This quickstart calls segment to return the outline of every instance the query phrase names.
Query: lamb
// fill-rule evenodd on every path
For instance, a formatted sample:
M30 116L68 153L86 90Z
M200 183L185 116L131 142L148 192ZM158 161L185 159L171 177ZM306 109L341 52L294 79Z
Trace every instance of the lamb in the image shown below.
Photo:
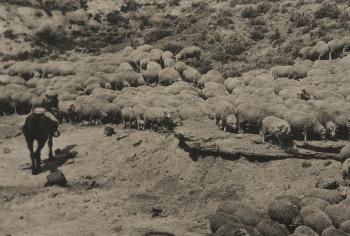
M201 74L196 69L192 67L189 67L185 69L182 74L183 75L183 79L185 82L192 83L196 86L197 86L198 82L201 78Z
M124 127L126 127L128 126L130 129L133 121L136 124L138 129L140 128L139 123L140 118L139 117L135 110L131 107L124 107L121 112L122 114L122 119L124 123Z
M262 142L265 143L265 138L266 134L269 134L277 138L279 146L282 147L285 143L285 141L290 139L291 133L291 128L288 122L282 119L272 116L268 116L263 119L260 133L262 137Z
M159 79L159 84L165 86L171 85L173 83L181 80L181 76L180 75L175 69L171 68L166 68L161 71L160 71L158 75Z
M276 66L271 69L272 72L272 76L274 80L278 79L279 78L289 78L289 77L293 72L293 66L287 65L289 66Z
M188 60L190 58L196 58L199 62L201 55L201 49L199 47L195 46L189 46L191 47L186 47L181 50L176 56L176 61L183 60Z
M326 139L326 130L323 125L320 124L313 114L302 112L297 111L293 110L288 110L284 115L284 120L286 120L290 125L292 133L295 135L300 133L304 135L304 141L306 142L309 135L309 134L313 134L318 136L322 139Z

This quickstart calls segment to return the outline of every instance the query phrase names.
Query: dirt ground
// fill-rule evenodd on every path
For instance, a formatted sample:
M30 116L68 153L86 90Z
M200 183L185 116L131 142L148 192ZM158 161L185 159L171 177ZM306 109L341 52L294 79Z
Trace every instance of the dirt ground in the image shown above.
M61 158L57 157L52 163L47 162L47 148L42 151L43 165L43 172L35 176L31 174L30 160L23 136L0 140L0 235L20 236L25 235L89 235L123 235L137 236L153 230L188 236L205 235L210 233L207 217L215 212L217 205L223 201L233 200L263 206L277 196L287 194L301 196L316 184L317 178L340 177L340 162L334 161L325 166L326 160L312 160L309 168L302 167L303 159L288 159L265 162L251 162L243 158L231 161L209 156L193 161L186 152L178 146L178 139L171 134L161 134L150 131L140 131L124 129L120 126L115 126L117 134L108 138L104 135L102 126L90 127L63 125L60 137L54 140L54 148L62 149L69 146L79 154L73 159ZM49 170L56 167L66 175L68 187L44 187ZM10 149L10 153L5 153L5 148Z

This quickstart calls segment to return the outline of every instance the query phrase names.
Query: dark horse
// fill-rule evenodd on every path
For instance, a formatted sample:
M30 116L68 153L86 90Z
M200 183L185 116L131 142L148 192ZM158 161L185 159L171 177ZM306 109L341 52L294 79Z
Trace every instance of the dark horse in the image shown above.
M55 112L58 106L57 96L46 96L45 102L42 107L37 108L33 109L31 113L26 117L25 122L22 129L28 148L30 152L30 156L32 161L32 174L37 174L41 172L41 151L45 144L48 139L49 155L49 159L53 158L52 148L53 144L53 136L59 136L58 128L59 124L56 118L52 113L56 113ZM37 142L37 148L34 152L33 147L35 139Z

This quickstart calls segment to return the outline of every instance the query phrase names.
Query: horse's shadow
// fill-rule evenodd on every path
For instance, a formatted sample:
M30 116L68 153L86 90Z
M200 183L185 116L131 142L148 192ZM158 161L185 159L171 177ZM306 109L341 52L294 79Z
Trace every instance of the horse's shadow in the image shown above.
M77 153L76 151L73 151L73 148L78 145L72 144L74 145L68 145L60 151L56 153L55 154L51 160L49 159L42 160L41 173L48 171L50 171L51 172L56 170L61 166L66 163L69 159L73 159L76 157Z

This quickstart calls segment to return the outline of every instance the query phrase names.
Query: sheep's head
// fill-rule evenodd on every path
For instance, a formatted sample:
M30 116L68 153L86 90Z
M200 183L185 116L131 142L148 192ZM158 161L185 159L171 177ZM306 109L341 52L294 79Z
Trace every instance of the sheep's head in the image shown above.
M327 133L326 127L325 129L323 126L322 126L319 131L319 135L322 140L326 139Z
M278 129L276 133L277 133L281 136L284 137L288 136L291 132L291 129L289 125L284 123L282 124L279 126L278 125Z
M327 134L328 137L333 138L337 135L336 134L337 127L333 121L328 121L325 126Z
M230 128L235 130L235 128L236 130L238 126L237 125L237 119L235 115L233 114L229 114L226 118L226 123L229 127Z

